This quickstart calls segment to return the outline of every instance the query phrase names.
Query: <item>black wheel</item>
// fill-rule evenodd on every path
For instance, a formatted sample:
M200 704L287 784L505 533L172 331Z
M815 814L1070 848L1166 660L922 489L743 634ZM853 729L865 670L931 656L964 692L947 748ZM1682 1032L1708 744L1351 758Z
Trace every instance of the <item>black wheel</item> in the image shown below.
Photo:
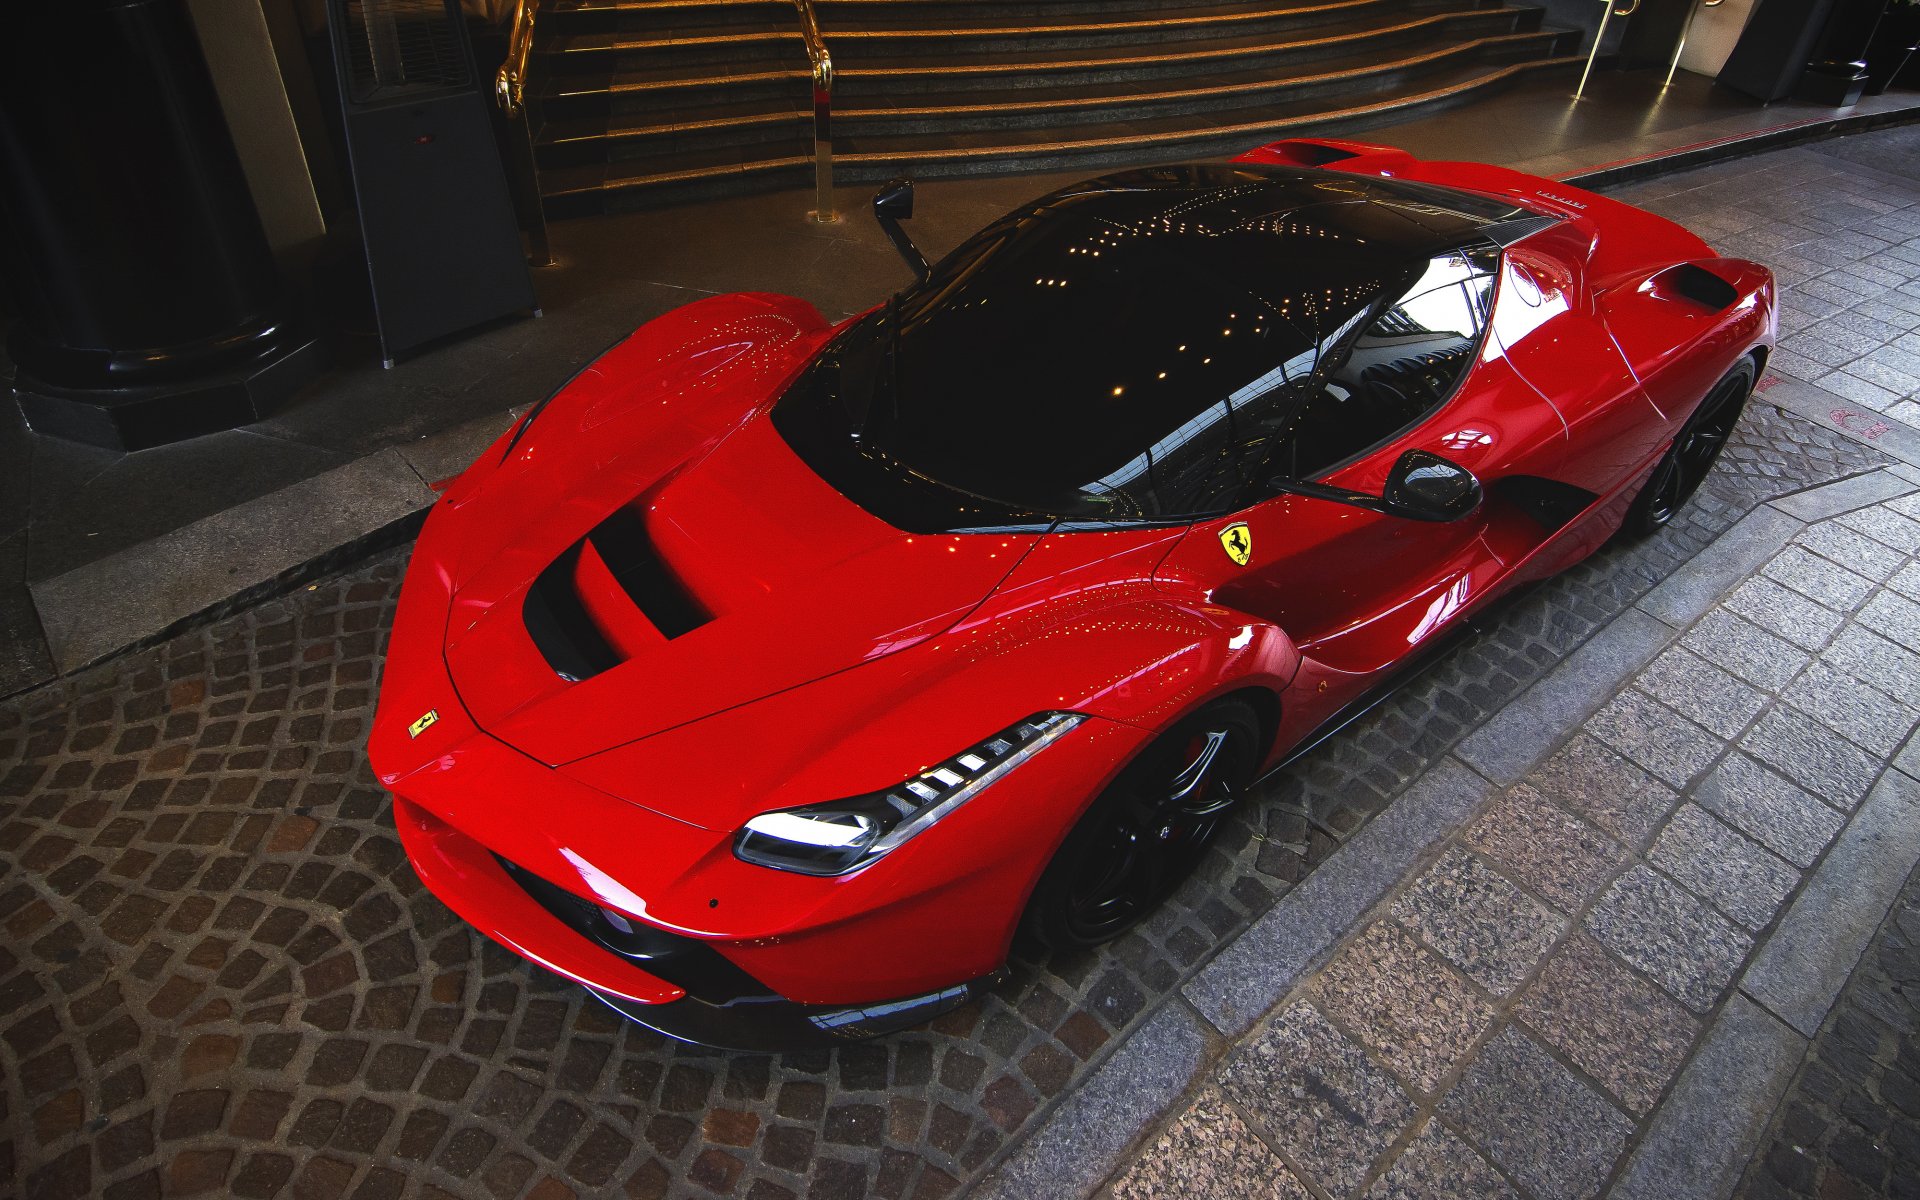
M1669 524L1706 477L1728 441L1755 383L1752 359L1744 359L1715 385L1681 430L1636 497L1622 524L1629 536L1646 537Z
M1193 870L1252 780L1259 756L1260 723L1252 708L1243 702L1224 699L1191 714L1147 746L1094 802L1066 838L1037 885L1025 918L1025 930L1047 947L1057 950L1088 948L1112 940L1143 919Z

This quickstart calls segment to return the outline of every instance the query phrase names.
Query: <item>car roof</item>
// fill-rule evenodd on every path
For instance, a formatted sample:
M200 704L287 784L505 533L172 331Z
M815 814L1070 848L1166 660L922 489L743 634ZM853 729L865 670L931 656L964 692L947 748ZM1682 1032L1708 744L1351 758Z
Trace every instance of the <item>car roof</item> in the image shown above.
M1311 215L1314 226L1325 232L1325 253L1413 260L1481 238L1505 244L1554 221L1502 199L1435 185L1316 169L1258 164L1196 163L1127 170L1087 180L1048 194L1008 215L1013 221L1073 221L1115 225L1164 237L1210 238L1272 222Z

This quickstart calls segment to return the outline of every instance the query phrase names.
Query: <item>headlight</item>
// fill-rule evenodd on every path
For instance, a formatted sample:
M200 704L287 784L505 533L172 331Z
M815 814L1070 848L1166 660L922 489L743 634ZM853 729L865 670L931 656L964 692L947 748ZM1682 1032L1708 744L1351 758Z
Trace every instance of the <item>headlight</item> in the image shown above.
M735 838L734 851L744 862L823 877L848 873L886 854L934 823L1084 720L1081 714L1049 712L1035 715L885 791L838 801L764 813L751 819Z

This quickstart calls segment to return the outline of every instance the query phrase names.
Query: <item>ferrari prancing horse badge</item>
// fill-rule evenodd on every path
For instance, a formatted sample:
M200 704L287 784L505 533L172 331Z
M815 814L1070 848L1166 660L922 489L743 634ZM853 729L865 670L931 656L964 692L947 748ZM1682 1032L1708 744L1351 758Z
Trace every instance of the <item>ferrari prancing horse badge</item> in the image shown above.
M1239 566L1246 566L1251 558L1251 535L1249 527L1244 523L1235 523L1222 530L1219 536L1223 547L1228 556Z
M439 719L437 710L430 710L409 725L409 739L415 739L429 727L436 723Z

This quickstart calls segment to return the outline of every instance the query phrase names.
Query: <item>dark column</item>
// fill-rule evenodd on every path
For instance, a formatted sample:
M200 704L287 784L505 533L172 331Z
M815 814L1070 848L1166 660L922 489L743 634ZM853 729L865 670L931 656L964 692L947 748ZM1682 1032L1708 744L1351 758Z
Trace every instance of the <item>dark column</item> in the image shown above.
M1849 106L1857 102L1868 81L1867 51L1887 0L1838 0L1829 18L1815 59L1810 62L1795 92L1796 98L1839 107Z
M17 368L15 391L30 424L39 432L121 449L136 449L250 422L317 369L317 344L298 327L292 298L278 274L183 0L60 0L19 6L0 40L0 213L6 224L9 279L20 316L7 345Z

